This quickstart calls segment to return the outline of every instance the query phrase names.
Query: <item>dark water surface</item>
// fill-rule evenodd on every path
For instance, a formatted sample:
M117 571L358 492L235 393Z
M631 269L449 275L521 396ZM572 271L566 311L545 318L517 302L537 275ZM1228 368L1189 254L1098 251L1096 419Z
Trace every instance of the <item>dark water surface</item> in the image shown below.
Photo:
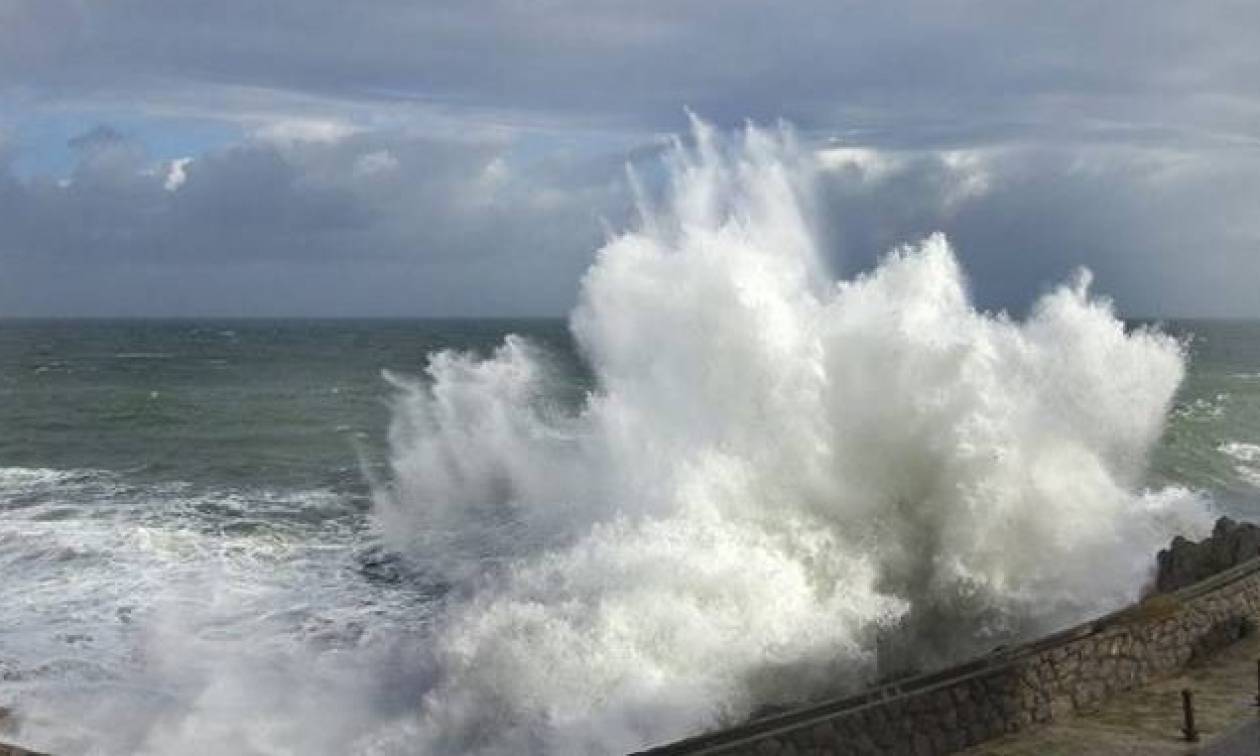
M575 374L580 372L565 322L556 320L446 320L0 321L0 468L113 471L135 481L171 481L221 487L327 488L339 491L365 491L356 449L379 450L388 424L390 388L382 372L418 376L432 350L453 349L489 353L511 331L546 344ZM1260 322L1172 321L1162 326L1189 341L1189 370L1151 469L1154 483L1178 482L1207 490L1230 507L1246 507L1260 482L1260 435Z
M111 470L144 481L180 481L209 486L327 487L339 490L362 490L355 449L358 442L380 443L387 425L389 388L381 373L420 374L428 352L447 348L489 352L510 332L518 332L570 352L566 327L562 320L298 321L93 321L9 321L0 323L0 467Z

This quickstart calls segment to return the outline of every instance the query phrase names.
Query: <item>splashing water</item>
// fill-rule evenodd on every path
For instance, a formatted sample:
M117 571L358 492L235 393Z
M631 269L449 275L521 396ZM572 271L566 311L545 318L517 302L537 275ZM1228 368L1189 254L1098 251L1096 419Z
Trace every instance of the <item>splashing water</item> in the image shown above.
M1181 344L1151 329L1127 332L1106 301L1090 298L1087 274L1045 295L1022 323L974 309L957 259L941 235L892 251L873 272L839 283L830 278L809 219L816 161L786 133L748 129L729 142L697 120L693 147L676 144L668 159L668 188L660 210L640 191L640 225L608 242L587 274L570 324L597 385L576 410L559 399L570 388L541 348L512 336L489 358L446 352L431 357L426 381L402 382L392 435L393 480L377 492L377 514L397 550L453 588L429 652L431 680L418 721L398 736L431 753L603 753L636 748L746 717L762 705L787 703L867 683L880 665L934 665L1116 605L1137 595L1158 547L1175 532L1194 532L1207 525L1204 503L1182 490L1141 491L1145 466L1184 370ZM901 648L902 660L876 659L876 645Z

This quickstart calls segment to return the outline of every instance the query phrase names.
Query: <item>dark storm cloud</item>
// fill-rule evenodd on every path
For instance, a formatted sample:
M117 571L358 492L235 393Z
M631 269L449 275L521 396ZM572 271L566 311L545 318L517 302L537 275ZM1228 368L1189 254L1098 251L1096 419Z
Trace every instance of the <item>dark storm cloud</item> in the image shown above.
M50 251L66 260L81 256L176 261L180 258L318 261L321 257L353 254L368 258L412 256L420 245L433 248L425 254L465 259L482 253L492 255L520 224L545 226L571 216L589 218L578 226L597 228L597 215L619 189L607 163L565 174L553 166L540 176L521 173L530 166L518 163L503 145L478 142L454 143L401 134L379 133L355 135L333 141L300 141L287 144L251 140L191 158L157 162L146 160L142 146L106 126L99 126L70 141L81 154L70 176L64 179L4 177L8 201L0 210L0 226L9 230L3 253L44 257L50 250L46 240L58 236L64 241Z
M627 220L628 202L614 160L523 162L501 143L451 143L398 134L360 134L329 142L274 143L256 140L178 162L146 160L137 144L108 129L93 129L80 139L80 160L68 179L0 177L0 258L9 272L0 287L5 303L35 314L181 312L189 314L478 314L555 313L565 308L600 236L601 219L619 227ZM1021 312L1033 296L1085 265L1097 272L1100 288L1131 314L1185 313L1233 316L1256 313L1260 255L1248 254L1260 239L1253 198L1260 196L1260 161L1221 151L1212 161L1199 154L1142 148L1053 146L939 151L823 148L819 214L838 275L868 270L887 249L944 229L960 251L981 305Z
M1249 2L767 2L750 0L617 3L599 0L404 2L121 0L0 0L0 312L480 313L559 312L569 305L605 218L617 226L627 213L619 164L657 149L656 133L684 128L684 106L724 125L787 118L816 144L834 138L866 158L836 162L823 183L827 225L842 270L860 270L887 247L942 228L955 240L983 304L1020 309L1039 290L1085 263L1126 310L1145 313L1260 314L1260 302L1244 283L1256 275L1260 230L1252 218L1260 193L1260 56L1253 51L1260 6ZM82 134L71 140L69 173L40 166L28 135L47 121L79 117ZM236 141L152 157L157 132L199 122L231 124ZM130 119L122 127L97 124L121 113Z
M838 270L844 275L863 271L892 246L910 243L935 230L946 231L971 275L973 292L982 306L1022 313L1033 297L1085 266L1096 274L1097 290L1115 299L1122 311L1135 315L1191 314L1242 318L1260 313L1260 298L1252 282L1260 279L1260 219L1254 209L1260 193L1260 155L1219 150L1212 154L1118 146L1039 146L950 151L830 153L832 166L823 181L824 218Z
M93 128L68 140L68 145L77 151L84 152L92 152L112 147L121 144L126 141L123 135L115 129L105 124L99 124Z
M9 308L40 314L63 312L142 312L154 303L151 285L190 276L205 292L176 300L198 311L284 314L343 308L347 287L357 287L348 314L521 312L554 313L570 292L589 252L600 237L600 212L612 215L625 209L615 167L607 162L550 164L540 177L500 143L437 141L412 135L383 133L352 135L338 140L283 143L252 140L187 159L155 162L146 158L140 145L107 127L98 127L73 140L80 154L71 175L62 179L0 173L0 262L6 269L0 292ZM233 277L241 279L229 306L217 299ZM539 279L529 290L519 290L521 272ZM254 293L243 294L261 273L271 277ZM112 281L110 291L94 289L92 282ZM216 266L221 272L207 276L203 268ZM64 296L46 295L39 290L62 291Z

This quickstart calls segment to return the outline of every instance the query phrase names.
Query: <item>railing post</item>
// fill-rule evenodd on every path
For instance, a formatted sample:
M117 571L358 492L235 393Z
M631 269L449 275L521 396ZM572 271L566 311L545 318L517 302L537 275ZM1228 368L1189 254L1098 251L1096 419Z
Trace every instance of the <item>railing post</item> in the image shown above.
M1187 742L1197 742L1199 738L1195 724L1192 694L1191 689L1183 689L1181 692L1183 708L1184 725L1182 731Z

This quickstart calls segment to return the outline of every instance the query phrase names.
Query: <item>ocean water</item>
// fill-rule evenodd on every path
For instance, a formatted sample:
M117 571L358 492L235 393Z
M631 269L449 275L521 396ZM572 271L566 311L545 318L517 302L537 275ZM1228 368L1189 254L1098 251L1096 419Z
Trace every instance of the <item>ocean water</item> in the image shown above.
M284 687L301 675L290 667L321 655L334 665L339 650L422 637L442 586L407 573L385 552L371 514L371 477L383 467L393 393L382 373L420 374L428 353L444 349L489 351L510 332L572 354L563 320L391 321L198 321L0 321L0 559L6 619L0 625L0 703L22 714L20 735L63 753L153 751L207 752L230 742L245 752L287 752L304 741L297 732L280 737L274 746L252 746L256 734L232 735L234 717L247 721L258 690L227 692L207 731L162 735L162 720L194 705L235 666L259 663ZM264 715L308 728L290 708L307 704L288 699ZM305 752L325 752L327 730L319 730ZM240 683L251 688L260 680L251 668ZM345 710L352 701L330 700L328 706ZM351 694L347 688L326 692L336 699Z
M641 222L599 250L569 320L383 321L2 321L0 334L0 705L13 710L0 737L67 753L617 753L683 736L775 706L853 689L890 672L931 667L1107 609L1139 595L1157 548L1175 533L1200 534L1215 515L1260 516L1260 322L1122 322L1082 275L1053 290L1020 319L976 310L967 296L964 255L939 236L891 253L874 271L844 282L829 275L812 228L810 156L786 133L749 132L726 139L697 122L692 146L678 146L667 162L668 188L641 199Z

